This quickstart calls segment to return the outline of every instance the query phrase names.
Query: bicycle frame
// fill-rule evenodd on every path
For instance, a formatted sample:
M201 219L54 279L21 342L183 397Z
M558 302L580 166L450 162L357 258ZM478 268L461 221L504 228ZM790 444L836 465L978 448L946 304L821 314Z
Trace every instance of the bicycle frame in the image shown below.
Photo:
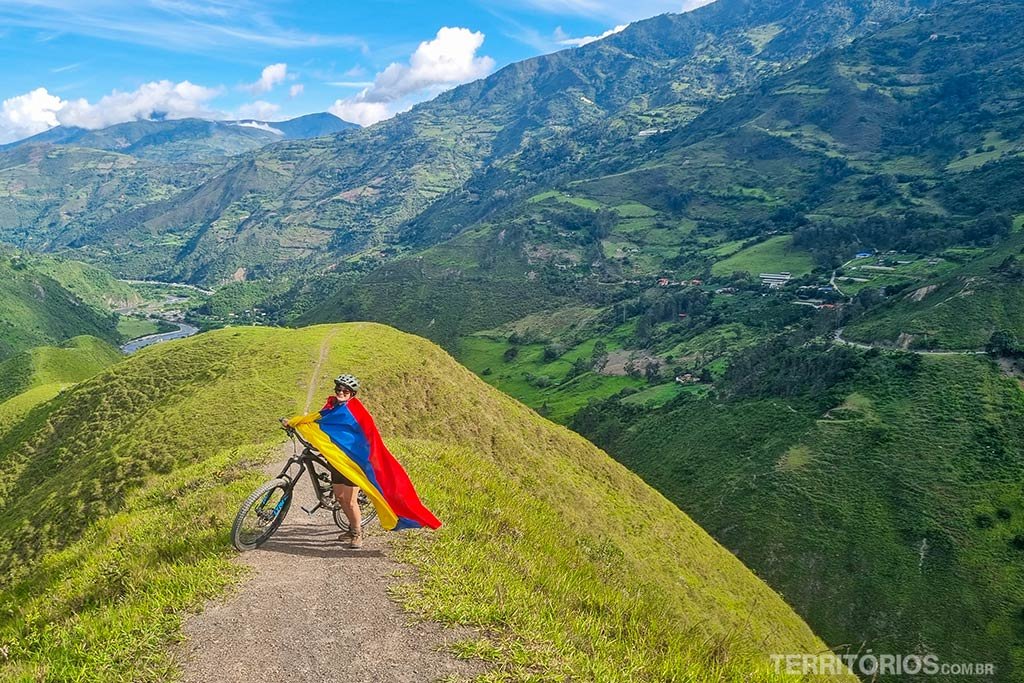
M288 495L306 472L308 474L318 502L312 509L301 508L308 514L312 514L322 507L332 508L336 504L327 498L321 486L321 482L314 467L314 463L320 464L325 468L329 467L326 459L307 442L293 429L285 429L287 433L304 447L301 453L290 457L277 477L284 479L288 482ZM292 467L297 465L300 469L293 476L291 472Z

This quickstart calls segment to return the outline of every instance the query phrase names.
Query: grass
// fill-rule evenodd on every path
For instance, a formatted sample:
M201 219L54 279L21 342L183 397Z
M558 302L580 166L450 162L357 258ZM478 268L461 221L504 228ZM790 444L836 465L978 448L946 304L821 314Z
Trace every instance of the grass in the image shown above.
M629 405L637 405L649 407L659 407L683 393L699 393L701 388L693 386L685 387L674 382L661 384L641 390L622 399L622 403Z
M8 401L31 389L50 387L53 392L88 378L119 361L122 357L119 351L102 340L81 335L70 340L60 347L40 347L20 353L0 364L0 402Z
M852 340L893 343L903 335L910 335L912 346L923 348L973 350L982 349L995 330L1008 330L1020 336L1024 335L1024 285L1019 280L1003 276L997 270L1000 263L1009 255L1018 256L1024 242L1024 234L1014 233L1000 245L990 250L955 253L943 252L950 258L964 259L963 265L944 266L934 278L925 279L921 284L935 285L934 291L915 302L914 289L906 290L848 325L845 334Z
M384 436L444 525L438 532L396 536L397 556L415 565L421 580L397 593L401 602L425 617L482 628L480 639L460 644L459 651L488 659L494 669L481 680L780 681L767 662L768 652L816 652L824 647L784 602L665 499L580 437L551 423L479 381L434 345L379 325L353 324L300 329L230 328L146 349L36 409L0 441L0 586L0 642L8 656L0 664L0 678L87 679L101 681L156 681L175 676L171 655L183 614L226 587L238 575L228 549L227 524L241 498L263 476L255 473L278 446L274 417L304 409L311 366L327 351L311 395L322 397L338 367L354 371L363 379L366 400Z
M975 357L922 357L915 371L906 354L869 356L830 410L809 404L802 396L726 401L719 399L692 400L627 417L620 405L608 404L598 421L590 415L585 432L688 512L788 599L828 643L853 643L876 652L908 652L923 642L943 661L967 660L995 662L998 680L1018 680L1024 667L1024 620L1020 612L1024 578L1018 539L1024 536L1024 395L1015 379L1004 377L988 359Z
M713 275L724 276L737 271L746 271L756 275L761 272L790 272L794 277L808 273L812 270L814 265L810 254L792 248L792 237L783 235L774 237L744 249L722 260L715 262L712 268Z
M159 319L141 318L122 316L118 319L117 328L118 332L125 340L129 340L150 335L175 330L175 327Z
M630 377L604 375L589 371L572 379L568 377L575 361L580 358L589 358L598 338L592 338L566 351L559 358L549 361L544 359L544 343L518 345L518 354L513 360L505 360L504 355L510 345L505 338L474 335L462 339L457 355L459 360L489 384L507 393L555 422L567 423L577 411L593 399L604 399L626 388L641 388L647 385L644 380ZM613 336L601 337L609 351L621 348L621 342Z
M84 304L76 295L49 276L35 269L32 263L19 257L9 257L0 250L0 360L27 349L42 345L57 344L78 335L91 335L113 343L117 338L114 316Z
M587 209L596 210L604 206L599 202L588 198L569 195L559 191L551 190L533 196L528 199L528 203L537 203L549 200L553 200L560 203L567 203Z

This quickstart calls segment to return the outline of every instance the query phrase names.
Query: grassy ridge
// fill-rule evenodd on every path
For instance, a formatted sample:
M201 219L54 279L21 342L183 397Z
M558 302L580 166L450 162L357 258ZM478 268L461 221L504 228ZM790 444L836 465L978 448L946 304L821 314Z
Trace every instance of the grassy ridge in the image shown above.
M19 258L12 258L0 252L0 360L25 349L63 341L77 335L90 335L112 342L117 340L114 317L87 305L55 280L32 267Z
M313 394L318 400L339 368L353 370L365 381L365 399L394 452L407 465L423 496L446 524L438 533L397 536L399 554L419 566L423 579L402 599L431 617L492 628L494 636L462 645L463 651L495 662L494 680L773 680L763 653L816 651L824 647L784 603L676 508L580 437L556 426L484 384L429 342L369 323L286 330L231 328L144 350L37 409L0 442L0 573L5 579L0 597L0 643L10 651L0 675L92 676L104 680L158 680L170 672L165 646L175 635L180 613L228 581L227 525L236 505L256 479L251 470L278 447L274 417L304 409L310 367L327 351Z
M37 255L33 254L28 258L33 269L51 277L86 303L100 311L106 312L113 308L118 308L140 303L143 299L131 285L117 280L109 273L101 268L80 262Z
M799 399L694 400L630 419L619 406L610 406L601 418L591 414L583 431L683 508L788 599L826 641L887 652L935 652L945 661L985 661L997 664L997 680L1017 680L1024 667L1024 571L1020 570L1024 541L1024 394L1016 380L1004 377L987 359L971 357L925 357L918 368L869 352L867 362L831 409Z
M0 364L0 402L8 400L27 390L42 386L61 385L66 386L87 379L120 360L123 356L118 350L102 340L92 337L80 336L73 338L60 347L39 347L21 353Z

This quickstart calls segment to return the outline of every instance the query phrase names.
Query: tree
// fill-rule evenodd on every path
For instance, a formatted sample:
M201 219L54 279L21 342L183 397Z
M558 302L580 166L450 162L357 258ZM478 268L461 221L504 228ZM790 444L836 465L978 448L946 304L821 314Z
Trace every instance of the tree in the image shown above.
M1007 330L996 330L991 336L985 347L986 352L994 356L1013 356L1021 354L1020 342L1012 332Z
M607 346L603 340L597 340L594 345L591 356L591 365L595 371L599 371L603 369L607 363L608 359Z
M649 383L656 383L659 378L660 363L656 360L650 360L645 364L644 371L645 377Z

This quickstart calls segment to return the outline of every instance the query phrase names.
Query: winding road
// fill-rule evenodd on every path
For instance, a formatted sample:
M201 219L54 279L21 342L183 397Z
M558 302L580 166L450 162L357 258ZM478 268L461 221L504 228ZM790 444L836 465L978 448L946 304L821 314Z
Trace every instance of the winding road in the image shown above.
M866 344L847 340L841 337L844 328L839 328L835 331L833 339L835 343L865 350L872 349L895 351L900 351L922 355L985 355L987 351L981 350L938 350L904 349L891 346Z

